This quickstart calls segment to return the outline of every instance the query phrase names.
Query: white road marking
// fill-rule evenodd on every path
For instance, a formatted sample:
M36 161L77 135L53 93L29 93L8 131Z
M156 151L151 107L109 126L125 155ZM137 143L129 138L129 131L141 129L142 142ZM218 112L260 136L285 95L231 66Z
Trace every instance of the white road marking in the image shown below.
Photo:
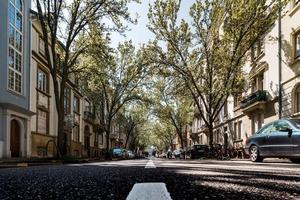
M145 168L156 168L156 167L152 160L149 160L146 165Z
M136 183L133 187L126 199L127 200L172 200L168 191L167 190L165 183Z

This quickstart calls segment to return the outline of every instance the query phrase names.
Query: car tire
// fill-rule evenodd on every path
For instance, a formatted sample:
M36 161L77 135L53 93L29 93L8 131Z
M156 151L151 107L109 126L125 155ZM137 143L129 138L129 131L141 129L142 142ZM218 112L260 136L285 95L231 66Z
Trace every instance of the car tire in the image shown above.
M262 162L263 160L263 159L260 155L258 147L256 145L252 145L254 146L251 146L249 151L250 155L250 160L253 162Z
M294 163L300 164L300 158L290 158L290 160Z

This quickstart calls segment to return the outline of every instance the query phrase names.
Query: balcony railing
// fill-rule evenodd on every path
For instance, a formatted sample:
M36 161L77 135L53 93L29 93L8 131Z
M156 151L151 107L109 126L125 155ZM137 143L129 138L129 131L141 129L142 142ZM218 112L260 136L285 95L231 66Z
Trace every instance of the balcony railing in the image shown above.
M92 122L95 120L95 114L93 114L93 113L88 111L84 111L83 119L87 121Z
M251 94L241 101L241 108L245 108L257 102L263 101L267 101L267 91L263 90L259 90Z

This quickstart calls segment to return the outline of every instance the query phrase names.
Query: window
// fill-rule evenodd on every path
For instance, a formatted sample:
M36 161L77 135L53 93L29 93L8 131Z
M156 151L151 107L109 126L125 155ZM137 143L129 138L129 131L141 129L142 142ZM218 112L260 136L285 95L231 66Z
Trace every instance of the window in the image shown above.
M235 135L234 139L237 140L241 139L242 125L242 121L240 121L235 123L234 124L234 131Z
M286 127L291 128L289 124L287 122L283 121L278 121L274 123L274 130L276 131L280 131L281 128Z
M42 91L46 93L47 91L48 93L48 77L46 73L40 69L38 69L37 76L37 88Z
M296 88L295 93L295 102L294 107L295 105L295 111L296 113L300 112L300 86L299 84Z
M240 138L241 140L242 126L242 121L239 121L238 124L238 136L237 134L239 140Z
M264 41L261 39L259 40L252 46L251 51L251 59L253 63L262 53L263 55L264 49Z
M73 129L73 141L78 142L79 142L80 134L80 132L79 125L75 125Z
M71 110L71 89L67 87L66 86L64 93L64 110L65 114L70 114Z
M77 113L81 112L80 111L80 101L78 97L74 96L73 105L73 111Z
M48 132L48 114L47 112L40 109L38 109L37 112L37 132L43 134L47 134Z
M43 55L44 57L45 55L45 42L44 41L40 36L39 41L39 53Z
M99 134L99 139L98 142L99 140L99 145L103 145L103 134Z
M226 117L228 114L228 102L226 101L224 105L224 116Z
M234 108L238 107L241 100L241 94L236 94L234 97Z
M300 57L300 31L298 31L295 35L295 59L299 59Z
M264 135L269 133L273 128L273 123L269 124L268 124L265 126L260 130L259 130L257 134L259 134Z
M263 90L264 86L264 74L262 73L254 77L253 78L251 85L251 89L252 93L253 93L259 90Z
M23 48L23 42L22 21L23 23L22 16L22 1L20 0L10 0L9 5L8 15L9 21L9 28L8 32L9 36L8 65L8 87L9 89L21 94L22 92L22 64L23 54L22 56Z

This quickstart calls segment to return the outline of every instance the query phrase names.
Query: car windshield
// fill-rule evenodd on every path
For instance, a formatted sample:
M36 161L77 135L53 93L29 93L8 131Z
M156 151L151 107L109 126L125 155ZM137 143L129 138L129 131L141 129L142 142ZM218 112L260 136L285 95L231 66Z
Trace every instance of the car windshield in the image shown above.
M113 149L113 152L116 153L121 153L123 151L120 149Z
M289 120L295 127L300 129L300 119L291 119Z

